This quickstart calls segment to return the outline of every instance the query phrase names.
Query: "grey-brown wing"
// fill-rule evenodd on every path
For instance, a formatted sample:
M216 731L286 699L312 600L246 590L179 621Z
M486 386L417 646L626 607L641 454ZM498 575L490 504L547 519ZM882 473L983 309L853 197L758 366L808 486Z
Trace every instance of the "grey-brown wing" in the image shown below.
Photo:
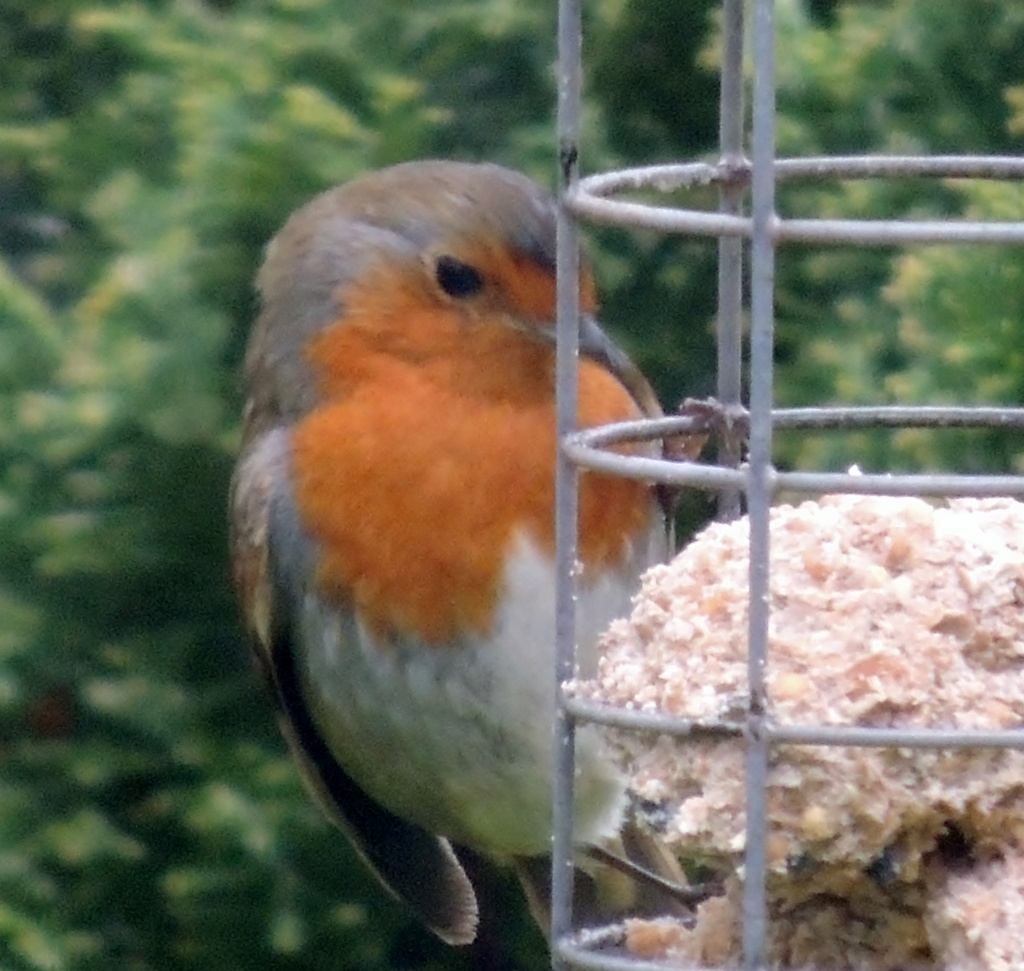
M294 633L285 608L289 598L301 597L301 591L286 589L288 583L301 584L301 579L283 580L280 563L296 559L295 551L278 548L305 541L301 537L276 535L271 512L273 503L290 501L283 486L287 449L287 432L276 428L254 439L243 453L236 468L231 494L232 546L235 580L257 665L276 702L281 728L309 789L326 815L341 829L386 888L413 911L419 919L441 939L452 944L468 944L475 938L478 914L474 889L449 842L392 814L364 792L336 761L315 723L303 696L295 654Z

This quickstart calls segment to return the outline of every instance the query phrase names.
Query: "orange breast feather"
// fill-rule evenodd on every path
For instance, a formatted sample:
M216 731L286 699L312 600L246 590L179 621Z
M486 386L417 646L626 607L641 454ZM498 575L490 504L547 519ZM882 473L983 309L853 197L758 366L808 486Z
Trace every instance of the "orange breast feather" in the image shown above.
M404 312L400 348L392 335L382 349L380 328L364 327L350 315L316 339L308 355L323 378L324 403L294 427L292 457L296 498L303 524L322 549L318 579L323 596L343 606L356 608L377 635L412 634L439 646L465 632L487 633L493 618L506 556L516 535L524 532L542 549L554 553L554 349L501 324L465 321L411 305ZM580 555L585 573L618 563L630 536L650 529L655 504L645 484L587 472L580 477ZM583 361L580 370L579 422L583 426L638 417L636 406L615 378L590 361Z

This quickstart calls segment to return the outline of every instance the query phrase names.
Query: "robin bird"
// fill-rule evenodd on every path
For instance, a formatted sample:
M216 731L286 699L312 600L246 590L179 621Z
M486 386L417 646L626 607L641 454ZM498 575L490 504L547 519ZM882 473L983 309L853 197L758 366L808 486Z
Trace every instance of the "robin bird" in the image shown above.
M553 754L555 391L555 201L528 178L495 165L422 160L386 168L325 192L294 213L269 245L257 281L261 304L246 356L244 438L231 489L234 573L257 662L276 700L284 735L316 799L388 889L449 944L469 943L477 930L477 897L452 845L524 864L524 881L543 883L541 859L550 851ZM643 568L666 555L666 517L650 485L587 471L580 474L578 640L582 673L593 671L597 636L613 618L625 614ZM654 392L628 357L597 325L593 278L585 267L580 280L578 424L582 427L661 414ZM624 782L604 757L592 727L578 737L575 833L581 844L596 844L617 834L625 810Z

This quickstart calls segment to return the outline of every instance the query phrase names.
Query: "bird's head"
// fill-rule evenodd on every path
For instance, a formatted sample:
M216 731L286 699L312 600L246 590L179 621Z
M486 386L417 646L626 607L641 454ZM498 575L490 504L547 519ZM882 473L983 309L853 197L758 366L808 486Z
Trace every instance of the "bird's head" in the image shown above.
M361 358L354 345L423 369L463 366L453 377L470 389L479 384L494 392L496 382L543 382L550 395L556 314L555 275L556 202L551 195L521 174L495 165L421 160L398 165L363 176L319 196L296 212L270 244L258 280L262 306L247 360L250 388L256 390L250 421L265 424L292 420L358 378ZM652 389L629 358L597 324L595 286L588 266L580 273L580 353L615 374L645 414L660 414Z

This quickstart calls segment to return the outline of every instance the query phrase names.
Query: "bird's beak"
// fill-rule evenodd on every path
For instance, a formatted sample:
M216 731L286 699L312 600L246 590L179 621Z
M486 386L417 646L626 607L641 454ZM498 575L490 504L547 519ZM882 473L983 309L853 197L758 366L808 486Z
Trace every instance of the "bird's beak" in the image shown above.
M627 354L603 331L593 316L589 314L583 314L580 319L579 338L580 353L602 365L615 375L630 394L646 417L660 417L664 415L655 393L643 375Z

